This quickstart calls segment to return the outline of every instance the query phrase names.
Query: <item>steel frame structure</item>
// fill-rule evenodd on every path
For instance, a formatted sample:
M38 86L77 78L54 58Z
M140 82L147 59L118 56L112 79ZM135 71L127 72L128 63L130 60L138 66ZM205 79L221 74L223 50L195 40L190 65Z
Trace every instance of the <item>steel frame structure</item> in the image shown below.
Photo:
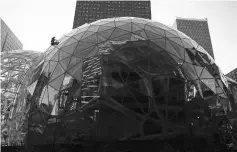
M17 94L18 90L22 83L27 71L30 67L30 66L34 66L35 62L37 62L43 54L38 52L25 50L12 50L14 51L1 52L0 56L1 60L1 122L2 120L1 127L1 136L3 140L3 136L8 136L8 121L10 117L11 113L10 115L11 109L12 109L14 104L14 100Z

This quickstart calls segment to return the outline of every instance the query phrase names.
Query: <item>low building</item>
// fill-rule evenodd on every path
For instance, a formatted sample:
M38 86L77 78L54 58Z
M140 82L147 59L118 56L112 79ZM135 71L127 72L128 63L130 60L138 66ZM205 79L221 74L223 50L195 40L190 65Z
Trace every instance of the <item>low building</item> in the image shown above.
M227 74L225 75L230 78L231 78L236 81L237 81L237 68L235 68L235 69L231 71Z

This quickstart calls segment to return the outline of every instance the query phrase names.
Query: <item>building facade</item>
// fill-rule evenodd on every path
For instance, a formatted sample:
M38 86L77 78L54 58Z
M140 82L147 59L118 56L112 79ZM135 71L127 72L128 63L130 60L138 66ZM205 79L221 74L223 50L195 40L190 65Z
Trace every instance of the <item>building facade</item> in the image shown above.
M214 56L210 34L208 24L208 23L207 19L196 19L180 18L176 18L175 23L174 22L173 28L175 28L180 31L184 33L188 36L194 40L206 50L212 57L214 60Z
M0 34L1 32L0 41L1 52L3 52L7 51L23 49L23 45L20 41L11 30L1 18L0 19Z
M225 75L231 78L236 81L237 81L237 68L235 68L235 69L231 71L227 74Z
M112 0L108 1L100 0L78 0L76 6L75 14L74 19L73 28L75 28L82 25L86 23L90 23L97 20L102 19L116 17L123 17L127 16L144 18L149 19L151 19L151 9L150 0L141 0L137 1L131 0L124 0L116 1Z

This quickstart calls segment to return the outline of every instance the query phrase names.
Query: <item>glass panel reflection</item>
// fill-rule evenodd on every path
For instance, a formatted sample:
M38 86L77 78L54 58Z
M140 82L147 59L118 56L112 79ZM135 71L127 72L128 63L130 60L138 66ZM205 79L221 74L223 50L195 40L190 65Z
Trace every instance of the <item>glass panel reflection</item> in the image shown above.
M62 75L55 79L50 82L49 81L49 85L56 89L57 90L59 90L61 86L62 82L64 78L64 74L62 74Z
M50 86L48 86L48 90L49 100L49 106L56 106L58 105L54 103L56 103L57 100L58 102L57 95L59 91L58 91Z
M56 64L58 65L56 66L50 79L51 81L58 77L60 75L64 73L64 69L62 68L60 64Z

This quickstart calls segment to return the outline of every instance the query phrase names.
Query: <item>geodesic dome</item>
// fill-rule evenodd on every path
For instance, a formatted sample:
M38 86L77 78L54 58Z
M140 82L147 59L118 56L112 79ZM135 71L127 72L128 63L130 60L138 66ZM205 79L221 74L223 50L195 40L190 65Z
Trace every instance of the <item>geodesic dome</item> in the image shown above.
M0 135L7 134L7 130L8 126L7 122L10 115L11 109L12 109L14 100L17 94L18 90L22 83L27 71L30 67L30 66L34 66L35 63L43 57L43 53L38 52L29 50L11 50L13 51L1 52L0 56L1 60L1 119L2 123L1 128L2 134Z
M5 52L1 52L0 56L1 58L1 93L9 95L14 97L14 92L15 94L18 87L24 77L26 72L28 69L33 63L35 59L39 57L39 56L43 54L38 52L26 50L12 50L14 51Z
M68 141L72 142L74 138L93 139L125 139L133 137L144 137L155 134L187 130L184 125L182 109L189 100L197 96L205 100L208 95L217 97L209 104L216 105L220 104L230 106L228 99L228 84L223 74L212 58L201 46L184 34L158 22L140 18L124 17L99 20L90 24L86 24L73 30L59 40L59 44L49 47L44 55L44 59L34 70L26 88L25 101L29 106L28 111L27 142L33 144L49 144Z

